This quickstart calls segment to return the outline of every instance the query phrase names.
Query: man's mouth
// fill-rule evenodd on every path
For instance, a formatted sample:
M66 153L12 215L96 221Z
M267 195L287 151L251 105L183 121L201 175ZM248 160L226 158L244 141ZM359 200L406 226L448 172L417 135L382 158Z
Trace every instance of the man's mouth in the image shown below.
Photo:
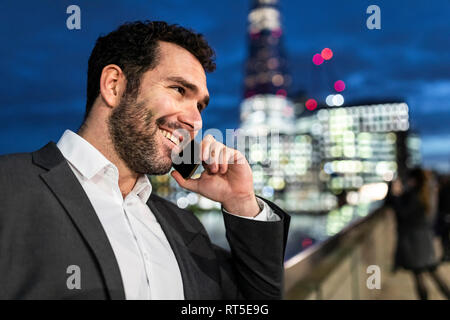
M170 141L177 146L179 145L182 139L177 138L177 137L170 132L160 128L158 129L161 134Z

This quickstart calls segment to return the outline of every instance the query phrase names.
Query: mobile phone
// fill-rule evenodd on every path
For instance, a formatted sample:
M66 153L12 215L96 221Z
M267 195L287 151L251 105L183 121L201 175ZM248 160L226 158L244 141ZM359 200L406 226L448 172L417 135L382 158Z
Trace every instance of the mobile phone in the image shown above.
M201 163L200 159L201 145L194 140L191 140L184 148L179 154L179 158L181 159L181 163L172 163L172 167L180 173L184 179L189 179L193 175L200 164Z

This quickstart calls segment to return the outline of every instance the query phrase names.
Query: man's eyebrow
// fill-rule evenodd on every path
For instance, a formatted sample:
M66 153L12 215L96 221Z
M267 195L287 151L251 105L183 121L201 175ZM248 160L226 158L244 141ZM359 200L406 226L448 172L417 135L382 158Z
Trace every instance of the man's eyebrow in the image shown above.
M195 93L196 93L199 91L198 87L194 84L188 81L182 77L174 76L176 77L168 77L167 80L175 82L181 85ZM203 104L203 110L208 104L210 99L208 95L206 95L203 100L202 102Z
M194 84L181 77L168 77L167 80L171 81L176 82L179 84L196 93L198 92L198 87Z

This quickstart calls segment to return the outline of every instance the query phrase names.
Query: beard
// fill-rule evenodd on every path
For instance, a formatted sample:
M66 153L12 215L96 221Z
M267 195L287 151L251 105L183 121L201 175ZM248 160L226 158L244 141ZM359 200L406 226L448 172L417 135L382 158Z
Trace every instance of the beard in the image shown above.
M159 139L158 125L162 125L165 121L160 119L156 120L152 112L146 109L146 101L139 101L126 93L122 98L119 105L113 110L108 120L108 126L109 132L115 151L125 163L129 169L139 174L160 175L168 173L172 165L170 154L170 150L161 143Z

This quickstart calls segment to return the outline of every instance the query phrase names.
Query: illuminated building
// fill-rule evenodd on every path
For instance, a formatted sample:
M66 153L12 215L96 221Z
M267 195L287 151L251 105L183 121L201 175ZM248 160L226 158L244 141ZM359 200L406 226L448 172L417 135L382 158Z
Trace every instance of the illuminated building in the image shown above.
M389 102L357 105L341 107L324 107L308 116L301 117L297 121L297 129L301 132L310 132L319 142L318 146L321 156L321 166L320 179L324 185L323 189L328 189L337 194L343 191L356 190L367 184L392 181L400 173L405 171L407 166L412 166L420 163L419 149L420 141L416 135L409 134L409 128L408 105L403 102Z
M317 167L319 169L317 150L313 147L315 143L314 138L308 134L295 134L295 107L294 102L287 98L291 77L286 71L286 64L281 41L282 37L282 31L277 0L259 0L254 2L248 17L249 55L246 66L244 99L241 105L241 122L240 129L247 142L245 146L245 154L252 168L254 181L255 192L273 201L289 211L309 210L319 200ZM315 194L317 198L312 198L310 194ZM328 201L329 206L334 205ZM272 140L276 136L276 141Z
M291 79L286 70L286 62L281 44L282 32L277 0L254 0L248 18L249 56L246 63L245 86L244 93L245 99L241 105L241 129L254 132L255 127L259 129L258 134L269 133L272 128L287 134L292 133L294 125L294 111L292 103L286 98Z

